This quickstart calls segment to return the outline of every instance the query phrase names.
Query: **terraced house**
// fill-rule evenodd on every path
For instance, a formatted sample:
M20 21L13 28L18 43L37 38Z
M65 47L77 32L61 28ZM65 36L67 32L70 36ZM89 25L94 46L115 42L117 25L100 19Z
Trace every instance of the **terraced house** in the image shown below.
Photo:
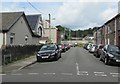
M95 42L97 44L101 44L99 43L104 44L108 44L119 45L120 47L120 13L118 14L114 17L108 21L102 26L98 28L98 30L94 32Z

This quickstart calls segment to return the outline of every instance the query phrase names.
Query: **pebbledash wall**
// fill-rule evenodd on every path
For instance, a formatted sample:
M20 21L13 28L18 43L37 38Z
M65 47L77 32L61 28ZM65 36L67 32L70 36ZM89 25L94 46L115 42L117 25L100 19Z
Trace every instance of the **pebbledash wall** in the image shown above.
M5 45L10 45L10 37L11 33L14 33L14 40L13 45L18 45L22 44L22 45L26 44L25 37L26 36L28 36L27 44L33 44L32 41L32 37L29 29L28 28L28 27L23 17L20 17L20 18L12 27L6 34L6 41Z

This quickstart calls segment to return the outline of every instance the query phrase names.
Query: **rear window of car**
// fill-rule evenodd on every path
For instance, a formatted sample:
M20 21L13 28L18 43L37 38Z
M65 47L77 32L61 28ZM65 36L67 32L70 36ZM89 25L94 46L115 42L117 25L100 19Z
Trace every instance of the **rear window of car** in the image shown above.
M99 46L99 49L101 49L105 46Z

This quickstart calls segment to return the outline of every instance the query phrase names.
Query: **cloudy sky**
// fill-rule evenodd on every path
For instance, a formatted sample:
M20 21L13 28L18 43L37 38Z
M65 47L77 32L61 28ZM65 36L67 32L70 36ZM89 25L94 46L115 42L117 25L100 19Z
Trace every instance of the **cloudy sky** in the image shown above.
M7 11L13 12L13 11L17 12L20 11L24 11L26 15L31 14L42 14L42 15L44 19L48 19L48 15L49 13L51 14L51 18L55 18L55 19L51 21L54 26L57 25L62 25L74 30L79 29L83 29L92 28L96 26L100 26L104 24L107 21L113 17L118 13L118 1L120 0L108 1L110 2L98 0L91 1L81 0L71 0L67 1L63 0L60 1L56 0L57 1L53 0L48 2L47 0L35 0L37 1L30 0L26 0L20 1L22 0L16 2L15 0L3 0L1 4L2 4L2 7L0 7L0 11L3 12Z

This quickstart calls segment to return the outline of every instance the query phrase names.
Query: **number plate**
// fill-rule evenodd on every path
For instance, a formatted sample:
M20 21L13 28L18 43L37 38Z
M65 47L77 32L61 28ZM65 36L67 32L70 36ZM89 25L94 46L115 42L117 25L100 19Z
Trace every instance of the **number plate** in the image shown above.
M43 58L48 58L50 56L45 56L41 58L45 59Z

